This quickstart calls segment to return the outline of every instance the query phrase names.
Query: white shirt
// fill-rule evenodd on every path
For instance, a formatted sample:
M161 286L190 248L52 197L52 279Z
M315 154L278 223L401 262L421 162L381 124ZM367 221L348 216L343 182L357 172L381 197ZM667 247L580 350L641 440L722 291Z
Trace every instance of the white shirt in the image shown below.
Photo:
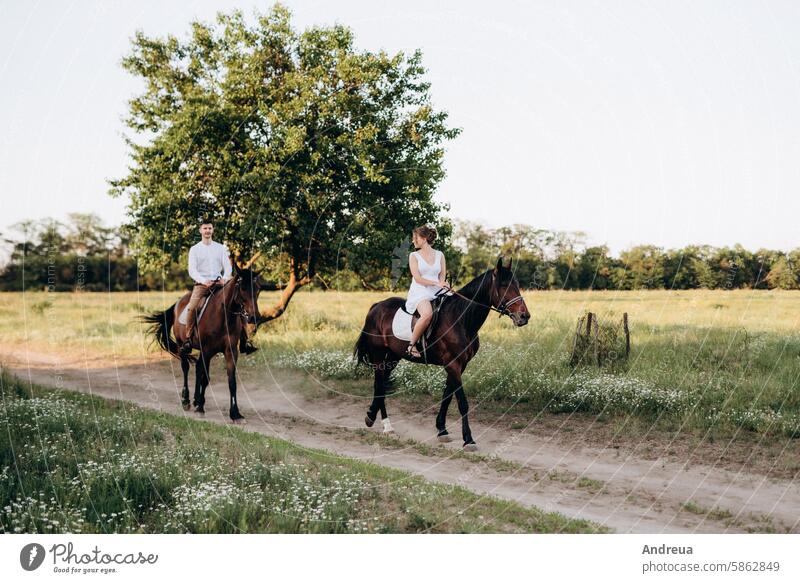
M204 283L221 276L226 279L230 278L232 274L232 267L229 256L228 250L225 245L213 241L209 244L206 244L201 241L190 248L188 261L190 277L197 283Z

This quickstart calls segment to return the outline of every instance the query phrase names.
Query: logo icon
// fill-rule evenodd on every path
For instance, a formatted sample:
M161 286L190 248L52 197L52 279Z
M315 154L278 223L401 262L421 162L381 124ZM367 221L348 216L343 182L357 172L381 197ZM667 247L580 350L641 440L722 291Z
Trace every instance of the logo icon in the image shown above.
M23 569L27 571L33 571L40 567L45 558L45 550L43 546L37 543L29 543L23 547L20 553L20 563Z

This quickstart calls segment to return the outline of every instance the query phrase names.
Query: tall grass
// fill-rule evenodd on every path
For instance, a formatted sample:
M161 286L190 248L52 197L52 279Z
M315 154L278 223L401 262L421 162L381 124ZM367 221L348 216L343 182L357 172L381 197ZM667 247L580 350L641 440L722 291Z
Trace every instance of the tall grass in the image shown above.
M30 387L0 371L0 533L223 533L248 532L333 533L434 531L439 532L592 532L598 530L594 525L491 498L477 496L460 488L432 484L406 474L293 446L287 442L235 429L158 413L71 392Z
M514 328L506 318L490 317L481 333L481 350L465 372L464 381L470 395L477 399L522 401L542 410L631 415L678 420L694 427L740 428L772 435L797 437L800 417L800 326L800 294L792 292L737 290L733 291L533 292L524 297L533 316L526 328ZM0 332L9 344L25 342L29 347L58 351L80 350L85 353L136 359L143 357L149 346L134 318L139 312L165 308L178 297L174 293L50 294L39 292L31 294L5 294L0 309ZM298 292L284 316L262 327L255 339L262 350L244 364L248 367L282 366L333 379L365 379L365 371L354 371L349 355L370 305L391 294L372 292ZM586 366L573 369L569 365L576 320L587 311L629 313L633 348L627 364L618 370L603 370ZM400 394L441 394L444 373L432 367L402 365L396 372ZM259 301L265 305L276 300L276 294L263 293Z

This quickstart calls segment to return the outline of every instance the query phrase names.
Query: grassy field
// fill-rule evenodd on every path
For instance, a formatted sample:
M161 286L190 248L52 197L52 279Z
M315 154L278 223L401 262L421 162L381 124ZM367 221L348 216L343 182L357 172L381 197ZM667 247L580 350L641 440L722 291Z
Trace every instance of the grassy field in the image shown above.
M0 370L0 423L4 436L0 441L0 533L202 533L271 532L300 533L423 532L603 532L593 524L475 494L461 488L429 483L409 474L295 446L288 442L233 428L150 411L131 405L69 392L24 385Z
M679 427L737 431L741 429L778 437L800 437L800 393L797 389L800 375L800 294L792 292L735 290L730 291L532 292L525 295L532 318L527 327L516 330L506 318L490 317L481 334L482 348L465 373L464 382L473 401L517 402L526 410L632 416ZM163 308L175 301L177 293L52 294L38 293L4 294L0 312L0 332L7 343L26 343L33 348L128 358L142 357L149 346L134 318L140 312ZM357 390L369 391L368 382L352 382L365 376L366 371L355 371L349 354L369 306L389 293L297 293L284 317L261 328L256 338L261 350L247 366L274 366L300 369ZM610 369L585 366L574 369L568 363L577 319L589 309L611 322L627 312L631 321L632 353L628 362ZM402 364L397 371L398 397L423 394L440 395L444 377L440 369ZM261 294L260 303L274 301L275 294Z

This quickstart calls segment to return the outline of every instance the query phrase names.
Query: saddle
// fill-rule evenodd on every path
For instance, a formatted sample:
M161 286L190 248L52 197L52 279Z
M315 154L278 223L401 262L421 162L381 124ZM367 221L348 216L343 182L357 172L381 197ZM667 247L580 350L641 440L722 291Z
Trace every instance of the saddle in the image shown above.
M205 299L203 303L198 312L196 321L199 324L207 305L215 293L217 288L212 288L209 294ZM187 325L188 321L188 303L181 312L178 319L178 322L183 325Z
M413 328L419 318L419 313L415 310L413 315L406 311L404 303L396 312L392 324L392 334L400 340L410 341ZM426 353L430 338L436 327L442 306L449 294L441 294L431 301L432 311L432 318L430 323L417 343L417 348L422 354L424 359L427 361Z

